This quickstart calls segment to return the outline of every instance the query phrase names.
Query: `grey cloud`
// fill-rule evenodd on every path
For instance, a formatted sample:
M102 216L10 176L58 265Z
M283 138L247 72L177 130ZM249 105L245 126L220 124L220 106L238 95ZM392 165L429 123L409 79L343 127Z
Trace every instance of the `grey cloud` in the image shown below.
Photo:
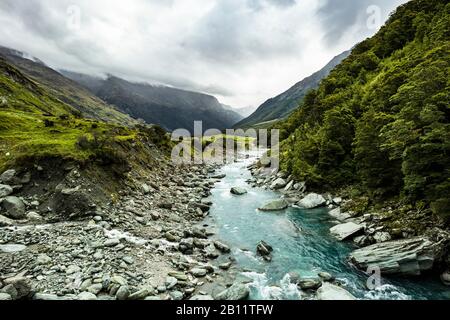
M217 95L230 105L256 105L286 89L294 83L325 65L332 57L349 48L373 31L364 30L364 14L368 4L379 4L387 13L403 0L320 0L325 4L319 8L315 0L132 0L126 2L99 0L26 0L0 0L0 44L30 53L56 68L96 74L114 74L128 79L168 85ZM75 3L82 9L82 30L78 33L67 29L67 7ZM351 37L341 37L354 26L360 27L356 33L352 28Z
M325 40L328 44L338 43L343 35L359 22L360 32L367 36L371 35L374 31L368 29L365 24L368 17L367 9L371 6L374 5L378 6L381 10L382 17L383 21L387 18L392 11L400 4L407 2L407 0L334 0L326 0L323 6L318 13L326 31Z

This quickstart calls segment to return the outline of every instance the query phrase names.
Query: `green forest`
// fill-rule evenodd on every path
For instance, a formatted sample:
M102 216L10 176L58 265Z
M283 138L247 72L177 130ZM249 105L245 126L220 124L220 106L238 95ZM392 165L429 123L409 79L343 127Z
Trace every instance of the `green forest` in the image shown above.
M444 0L413 0L399 7L377 34L354 47L351 55L324 79L318 89L310 91L300 106L293 115L279 126L281 130L281 156L282 169L307 182L311 188L333 190L351 187L374 200L398 199L417 208L430 208L433 213L446 218L450 217L450 103L450 4Z

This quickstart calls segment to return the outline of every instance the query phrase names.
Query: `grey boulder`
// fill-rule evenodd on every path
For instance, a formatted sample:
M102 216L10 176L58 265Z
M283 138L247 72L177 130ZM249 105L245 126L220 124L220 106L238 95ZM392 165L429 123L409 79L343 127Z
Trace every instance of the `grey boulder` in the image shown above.
M363 231L364 227L363 225L357 224L353 222L350 222L342 224L333 227L330 229L330 233L339 240L342 241L347 239L353 236L355 236L362 231Z
M248 193L246 189L238 187L233 187L230 192L235 195L243 195Z
M6 215L11 218L14 219L22 219L26 218L25 211L25 206L22 200L16 197L12 196L9 196L4 199L2 203L3 207L6 211Z
M351 293L344 289L338 286L326 282L321 285L323 286L319 288L317 292L317 299L320 300L356 300L356 299Z
M285 180L281 178L277 178L271 185L271 189L278 190L284 188L287 184Z
M445 241L433 242L424 237L414 237L416 238L405 239L380 243L353 251L350 255L350 261L357 267L362 270L366 270L370 267L374 267L379 268L382 274L415 275L419 275L432 269L436 261L439 261L445 248Z
M312 209L324 206L326 202L325 198L321 195L314 193L310 193L304 198L298 202L298 206L299 206L306 209Z
M234 301L245 300L249 297L250 293L250 292L246 285L242 283L236 283L224 291L219 294L216 298L218 299L216 300L223 300Z
M274 200L267 203L263 206L258 209L261 211L278 211L285 210L287 207L288 209L289 204L286 200L282 199L277 199L279 200Z
M7 185L0 184L0 198L8 196L12 194L13 192L13 188L11 186Z

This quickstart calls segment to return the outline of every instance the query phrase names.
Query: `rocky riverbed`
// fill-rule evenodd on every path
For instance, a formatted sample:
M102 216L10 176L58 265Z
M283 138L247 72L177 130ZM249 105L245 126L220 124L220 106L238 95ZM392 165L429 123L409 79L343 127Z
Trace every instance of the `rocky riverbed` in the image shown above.
M132 171L113 201L93 203L91 195L97 191L89 185L92 181L85 171L76 166L72 166L56 179L49 171L49 182L39 188L40 182L31 178L34 174L28 172L9 170L1 175L0 250L0 300L26 299L49 300L103 300L210 299L219 294L236 298L236 294L224 290L233 283L228 275L233 263L228 245L209 238L214 234L210 227L202 222L209 212L211 204L206 198L210 195L210 190L220 178L214 175L215 166L180 167L168 165L147 176ZM34 168L42 176L52 168Z

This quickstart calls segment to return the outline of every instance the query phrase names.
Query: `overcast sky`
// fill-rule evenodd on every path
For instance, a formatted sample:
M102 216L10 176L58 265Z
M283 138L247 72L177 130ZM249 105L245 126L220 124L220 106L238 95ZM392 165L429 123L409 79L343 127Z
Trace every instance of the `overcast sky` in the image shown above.
M0 0L0 45L11 47L38 57L52 67L99 75L109 73L128 79L168 85L207 93L217 96L221 101L234 107L257 106L267 99L284 91L294 84L322 67L332 58L369 36L373 35L394 9L407 0L129 0L125 1L93 0Z

